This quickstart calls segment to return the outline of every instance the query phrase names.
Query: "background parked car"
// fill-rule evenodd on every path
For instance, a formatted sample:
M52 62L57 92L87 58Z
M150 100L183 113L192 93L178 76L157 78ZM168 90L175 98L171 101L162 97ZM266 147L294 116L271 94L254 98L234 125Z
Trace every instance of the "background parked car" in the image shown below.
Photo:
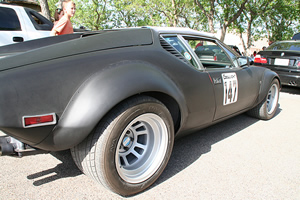
M284 41L276 42L271 45L264 51L260 51L256 57L254 61L256 65L260 65L268 68L278 73L281 79L283 85L288 85L300 87L300 41L292 40L290 41Z
M298 33L296 34L292 37L292 40L300 40L300 33Z
M35 39L49 36L51 30L53 26L53 23L34 10L29 8L25 8L25 7L6 4L0 3L0 46Z

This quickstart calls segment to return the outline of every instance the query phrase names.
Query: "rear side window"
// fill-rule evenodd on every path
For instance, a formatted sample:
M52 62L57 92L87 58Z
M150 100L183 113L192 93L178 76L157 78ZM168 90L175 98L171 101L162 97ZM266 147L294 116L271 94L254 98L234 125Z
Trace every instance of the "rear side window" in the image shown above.
M21 31L21 26L18 17L16 13L13 9L4 7L0 7L0 30L3 31Z
M193 57L192 56L189 51L182 42L177 36L168 36L164 37L164 39L181 54L188 62L196 68L198 68L197 64Z
M53 23L43 16L35 11L31 9L25 8L25 10L30 19L36 30L42 30L51 31L52 27L53 27Z

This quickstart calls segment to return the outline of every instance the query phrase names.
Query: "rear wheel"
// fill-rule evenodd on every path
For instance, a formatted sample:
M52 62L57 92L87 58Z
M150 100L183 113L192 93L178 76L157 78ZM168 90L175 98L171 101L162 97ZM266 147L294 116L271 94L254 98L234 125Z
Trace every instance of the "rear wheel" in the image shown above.
M248 112L248 114L257 118L267 120L272 118L275 114L278 107L279 93L280 92L279 81L276 79L275 78L272 82L267 95L260 104L259 104Z
M160 175L166 166L171 154L173 145L174 138L173 123L172 118L166 107L162 103L151 97L143 96L141 97L136 97L120 105L116 108L103 120L99 124L93 133L84 141L71 150L74 161L83 172L102 184L109 189L124 196L132 195L141 191L150 186Z

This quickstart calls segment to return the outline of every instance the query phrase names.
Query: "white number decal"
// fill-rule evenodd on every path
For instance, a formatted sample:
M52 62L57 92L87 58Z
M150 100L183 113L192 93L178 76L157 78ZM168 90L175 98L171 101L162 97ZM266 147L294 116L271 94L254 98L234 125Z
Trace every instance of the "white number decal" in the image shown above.
M238 82L237 78L236 73L223 73L222 76L223 83L224 95L223 105L227 105L236 102L238 98Z

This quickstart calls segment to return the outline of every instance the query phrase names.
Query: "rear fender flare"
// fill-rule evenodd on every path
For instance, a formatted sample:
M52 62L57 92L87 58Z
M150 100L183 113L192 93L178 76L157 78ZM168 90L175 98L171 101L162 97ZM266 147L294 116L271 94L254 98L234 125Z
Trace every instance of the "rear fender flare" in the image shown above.
M111 65L105 69L94 74L89 79L85 81L73 96L59 120L58 124L54 129L52 134L51 134L37 147L48 150L62 150L71 148L79 143L91 133L93 129L104 116L115 106L122 101L132 96L146 92L160 92L168 95L175 99L180 107L181 116L187 115L187 110L185 100L181 92L174 82L169 78L158 68L148 63L141 61L123 61L120 63L116 63ZM180 117L183 119L186 117Z
M257 104L258 104L265 99L267 95L271 85L272 82L276 77L279 81L280 84L280 79L278 75L274 72L270 70L266 69L263 76L261 81L261 85L259 95L257 100Z

